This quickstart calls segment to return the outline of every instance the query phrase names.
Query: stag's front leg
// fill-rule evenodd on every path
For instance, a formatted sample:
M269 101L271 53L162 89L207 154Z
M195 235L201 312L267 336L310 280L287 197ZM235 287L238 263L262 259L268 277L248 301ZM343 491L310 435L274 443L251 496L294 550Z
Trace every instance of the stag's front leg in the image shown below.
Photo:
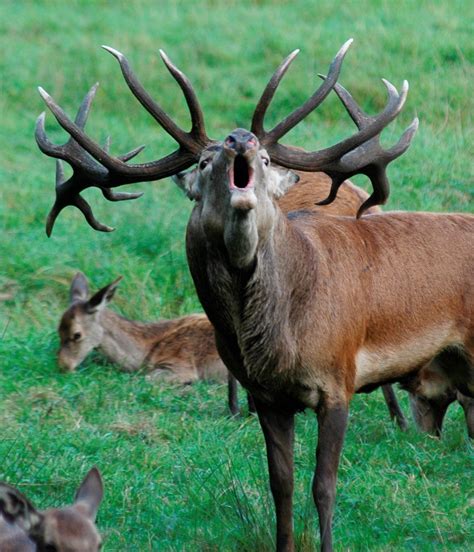
M346 404L329 405L324 404L317 409L318 427L318 442L316 454L316 469L313 484L313 496L318 511L319 519L321 543L321 551L326 552L332 551L332 518L336 492L337 472L347 424L348 414L348 408Z
M271 489L276 509L277 539L277 552L294 552L292 499L293 495L293 452L294 430L294 413L276 411L254 398L256 408L265 439L266 445Z

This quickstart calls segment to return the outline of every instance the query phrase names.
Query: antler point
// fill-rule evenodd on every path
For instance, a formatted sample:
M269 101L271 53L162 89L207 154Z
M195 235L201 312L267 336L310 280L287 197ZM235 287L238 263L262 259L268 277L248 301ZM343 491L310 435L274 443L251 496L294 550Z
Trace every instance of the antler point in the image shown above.
M339 52L339 54L340 54L344 55L350 47L352 44L354 40L353 38L350 38L343 44Z
M38 91L41 96L44 100L46 100L50 98L50 95L40 86L38 86Z
M166 53L163 49L159 49L159 52L160 56L165 64L168 66L170 63L170 59Z
M101 46L101 47L110 53L119 60L122 60L124 57L122 53L115 49L111 47L104 45Z

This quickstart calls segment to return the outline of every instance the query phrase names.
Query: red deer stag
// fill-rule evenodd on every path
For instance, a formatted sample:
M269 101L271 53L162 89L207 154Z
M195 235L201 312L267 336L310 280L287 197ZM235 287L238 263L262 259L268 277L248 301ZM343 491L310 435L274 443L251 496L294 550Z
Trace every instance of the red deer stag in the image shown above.
M42 88L40 93L62 127L70 133L71 141L62 147L52 144L45 135L43 113L37 122L36 139L43 153L69 161L73 167L72 178L58 180L55 203L47 221L48 234L60 210L68 205L78 206L94 229L109 229L97 221L79 192L92 185L100 188L107 199L125 199L110 188L134 182L155 180L175 174L195 203L187 228L186 246L188 261L200 301L215 329L218 350L226 365L254 397L267 448L270 483L276 509L278 551L294 551L292 510L294 414L308 407L316 412L319 428L313 493L319 517L322 550L332 550L332 521L338 465L347 423L351 395L414 375L435 356L442 364L442 376L463 394L474 395L474 246L474 217L468 215L421 213L386 213L360 217L369 207L386 202L390 190L385 167L407 149L418 125L416 118L396 145L385 151L379 144L380 133L401 111L409 88L405 81L400 94L387 80L388 103L381 113L374 117L366 115L337 80L350 41L343 46L331 64L328 74L310 99L270 130L264 129L264 117L278 85L298 51L287 57L272 76L255 110L250 131L236 128L222 142L212 140L206 135L201 107L187 77L162 53L165 64L182 89L190 110L192 126L188 133L177 126L143 88L122 53L107 48L118 60L128 86L143 106L180 146L175 152L159 160L141 164L127 163L139 149L116 158L86 135L83 128L92 93L85 100L74 123ZM333 181L327 203L335 197L342 182L358 173L368 175L374 191L359 209L357 217L336 217L303 210L284 215L275 200L297 181L295 173L283 168L327 173ZM311 152L278 144L279 139L315 109L333 89L359 129L352 136L326 149ZM197 162L199 168L188 176L180 172Z
M58 552L97 552L101 546L101 539L94 523L99 506L103 496L103 486L100 473L96 468L92 468L86 476L77 491L73 505L69 507L53 508L42 511L37 510L24 495L15 488L5 483L0 483L0 552L39 552L48 550Z

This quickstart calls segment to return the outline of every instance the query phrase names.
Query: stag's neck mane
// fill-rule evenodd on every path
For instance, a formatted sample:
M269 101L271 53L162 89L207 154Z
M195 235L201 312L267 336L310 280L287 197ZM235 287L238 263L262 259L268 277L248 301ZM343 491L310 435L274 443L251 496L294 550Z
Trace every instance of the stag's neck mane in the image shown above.
M302 319L300 309L304 309L317 274L316 252L304 235L288 221L287 217L277 207L271 230L259 238L252 261L247 268L236 268L231 261L224 240L218 244L208 241L198 219L191 218L187 236L188 260L200 299L211 321L219 333L234 341L242 355L245 369L252 380L280 378L282 374L290 378L297 360L297 338Z

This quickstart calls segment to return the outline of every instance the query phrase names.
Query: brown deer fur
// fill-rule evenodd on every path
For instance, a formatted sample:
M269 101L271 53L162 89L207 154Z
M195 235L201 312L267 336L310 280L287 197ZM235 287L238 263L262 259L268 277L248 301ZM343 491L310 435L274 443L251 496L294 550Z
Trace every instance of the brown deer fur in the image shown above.
M99 506L103 496L103 487L100 472L94 467L86 476L77 491L73 505L69 507L53 508L41 511L36 509L23 494L13 487L5 483L0 483L0 552L40 552L48 550L53 550L57 552L97 552L101 545L101 539L94 523Z
M332 550L331 523L338 463L346 426L349 401L355 392L370 390L379 385L409 378L435 357L443 357L443 376L461 393L474 395L474 249L473 244L474 216L421 213L372 214L358 219L329 216L305 210L284 215L276 204L270 175L263 165L258 141L238 128L219 150L205 151L200 159L209 159L198 180L200 195L189 221L187 233L187 256L200 301L216 329L217 348L229 369L253 395L267 444L271 487L277 510L277 550L293 551L292 518L293 459L292 454L294 412L310 407L317 412L319 426L317 465L313 491L319 514L322 550ZM236 155L231 150L232 141L249 144L242 154L254 174L254 186L229 191L227 172ZM213 187L207 186L212 173Z
M386 166L407 150L419 124L416 118L395 145L385 150L380 144L380 133L399 113L407 98L408 82L404 82L400 91L384 79L389 100L377 116L367 116L337 80L350 40L340 48L319 88L301 105L270 130L265 130L265 115L281 80L298 51L285 58L271 77L254 111L250 130L236 128L221 143L206 136L203 113L188 78L161 52L165 64L183 91L193 120L189 133L177 126L143 88L125 56L113 48L105 47L118 61L129 88L153 117L180 144L174 154L143 164L126 164L141 148L115 158L86 135L84 127L96 87L85 97L74 123L42 88L39 92L71 140L59 147L46 138L43 114L37 119L36 140L43 153L70 162L74 174L66 180L59 163L56 182L56 199L47 220L48 236L60 211L68 205L75 205L96 230L111 230L97 220L80 193L89 186L99 187L109 201L137 197L110 191L117 186L176 175L176 181L196 203L187 226L186 246L188 261L199 298L215 330L217 348L227 367L253 395L266 443L270 481L276 511L278 552L294 552L292 509L294 414L308 407L315 411L318 419L318 441L313 494L319 517L322 551L332 551L332 521L338 465L347 423L351 395L394 381L408 381L433 359L441 366L440 374L457 391L474 398L474 216L421 213L384 213L361 216L371 205L383 204L390 194ZM323 171L331 177L330 203L344 179L364 173L370 180L374 191L359 209L356 218L326 215L306 208L285 214L276 202L299 180L296 175L280 166L307 171ZM317 151L303 151L278 142L331 93L335 92L359 130L336 145ZM181 172L198 161L197 169L185 174Z

